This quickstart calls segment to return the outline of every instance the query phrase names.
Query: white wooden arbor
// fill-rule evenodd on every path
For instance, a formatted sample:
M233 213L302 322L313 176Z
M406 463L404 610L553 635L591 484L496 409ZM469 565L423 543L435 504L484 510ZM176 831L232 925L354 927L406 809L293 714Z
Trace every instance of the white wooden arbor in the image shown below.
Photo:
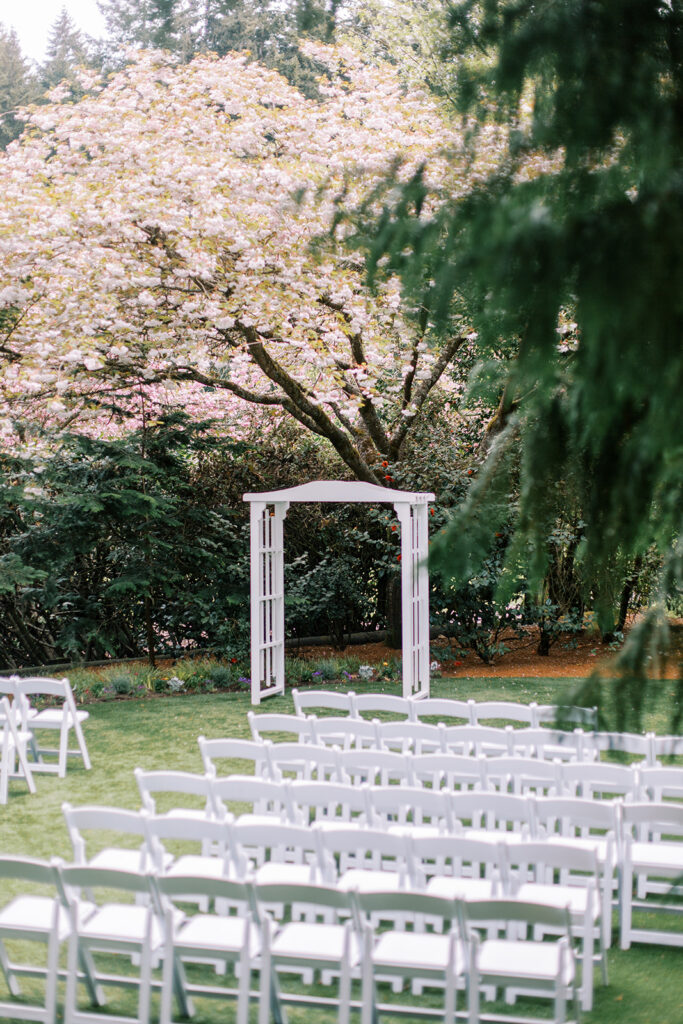
M401 528L403 697L425 697L429 695L429 585L427 564L428 544L428 502L435 500L432 493L399 491L364 482L315 481L302 485L269 492L245 494L242 499L250 503L251 584L251 686L252 704L258 704L263 698L285 692L284 569L283 523L291 502L393 503Z

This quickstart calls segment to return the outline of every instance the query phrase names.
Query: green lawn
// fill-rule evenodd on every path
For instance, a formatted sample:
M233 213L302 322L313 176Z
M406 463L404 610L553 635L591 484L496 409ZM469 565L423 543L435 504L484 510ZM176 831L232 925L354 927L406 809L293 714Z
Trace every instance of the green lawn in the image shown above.
M196 740L197 736L249 736L246 714L250 707L248 695L240 694L148 698L91 705L85 732L94 770L85 772L78 759L71 763L65 781L52 776L36 776L38 795L30 796L21 782L11 782L9 805L0 808L1 834L0 849L5 854L17 853L43 858L58 856L70 859L71 850L61 811L62 802L95 803L137 808L140 802L132 770L138 765L145 769L167 768L200 771L202 767ZM595 1008L586 1021L603 1024L683 1024L683 949L636 946L626 953L613 948L609 954L610 985L601 989L596 978ZM565 691L570 681L553 679L515 680L503 679L439 680L432 686L434 696L471 697L478 700L498 698L550 703ZM233 1003L204 1002L195 1020L200 1024L228 1024L235 1019ZM293 1024L318 1024L334 1018L320 1010L293 1009L287 1013ZM666 732L666 714L654 706L648 712L647 727ZM261 710L292 711L290 696L271 699ZM131 1009L130 995L125 995L111 1006ZM0 999L4 998L4 983L0 978ZM663 688L662 699L669 696Z

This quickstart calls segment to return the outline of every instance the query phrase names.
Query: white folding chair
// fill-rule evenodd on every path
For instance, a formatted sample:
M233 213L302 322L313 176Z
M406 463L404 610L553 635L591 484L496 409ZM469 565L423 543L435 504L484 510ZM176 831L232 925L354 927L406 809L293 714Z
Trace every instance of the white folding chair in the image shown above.
M498 842L484 841L457 835L444 835L433 837L414 835L409 840L410 857L416 885L433 895L450 899L466 899L489 898L501 894L506 870L503 841Z
M205 773L214 775L239 774L247 774L244 769L251 765L251 773L261 778L269 774L270 766L267 757L267 751L271 741L256 741L243 739L223 738L208 739L203 736L198 736L198 743Z
M192 815L178 815L171 816L163 815L158 816L150 815L146 818L147 844L150 851L150 860L155 872L159 876L191 875L196 877L225 878L236 876L235 867L230 855L229 821L212 818L200 819Z
M489 722L496 721L503 725L513 722L526 724L530 726L534 724L536 704L527 705L506 701L489 701L477 702L473 701L471 706L472 716L472 724L480 725Z
M232 775L212 780L212 797L219 818L236 817L245 822L263 823L292 820L293 814L290 804L288 787L281 782L249 776ZM250 805L250 809L243 810L244 805Z
M287 823L261 824L243 823L237 820L230 828L230 841L233 859L242 878L252 875L257 884L281 883L296 884L315 884L321 882L321 853L318 829L301 825ZM259 850L260 855L256 863L251 863L250 859L253 849Z
M293 822L307 826L314 824L322 828L335 826L341 824L366 824L369 815L367 795L367 787L324 781L292 780L289 784L290 808L293 814Z
M151 852L148 846L147 811L136 812L118 808L89 805L75 808L65 802L62 807L73 851L73 860L75 864L101 868L119 869L135 872L143 872L152 866ZM114 833L119 840L125 837L126 846L107 846ZM89 834L87 842L83 833Z
M624 803L622 810L623 845L622 854L622 871L620 895L620 927L621 949L629 949L632 941L679 946L683 946L683 933L647 928L633 927L633 910L646 910L679 915L683 910L680 903L670 901L683 895L683 806L667 803ZM655 900L647 900L648 895L655 895ZM661 898L668 893L669 902ZM635 881L636 896L633 891Z
M328 747L320 744L283 742L284 743L269 743L267 751L268 765L267 775L273 779L298 779L339 780L340 774L338 760L340 752L335 746Z
M259 714L249 711L247 717L253 740L258 742L268 738L271 742L286 742L315 743L315 737L310 718L282 713L271 713Z
M378 750L351 750L338 752L339 780L355 785L366 783L373 785L407 785L410 777L409 756L392 751Z
M150 876L143 872L116 870L107 868L77 865L61 867L61 875L65 890L70 900L71 930L68 941L67 977L64 1008L64 1024L105 1024L114 1020L118 1024L138 1024L149 1020L153 968L163 952L164 928L157 912L155 894ZM116 954L125 957L128 962L139 962L139 978L97 972L95 994L89 991L91 1004L86 1010L78 1006L78 984L82 979L77 967L85 954L95 964L94 953ZM106 1001L103 989L105 985L123 985L128 987L132 984L139 989L136 1016L113 1015L96 1011L95 1006L102 1007ZM81 890L96 894L94 911L84 918L79 908ZM112 899L112 894L118 895L119 900ZM128 902L132 896L134 903Z
M420 722L387 722L378 724L377 729L378 745L380 749L393 750L403 753L411 753L418 756L424 754L437 752L446 753L445 739L446 727L442 724L436 725Z
M312 715L309 720L312 724L312 729L315 743L319 745L336 746L343 750L352 749L377 749L380 745L378 731L379 724L377 720L367 721L357 718L331 716L319 719Z
M320 831L320 848L323 859L322 870L323 876L328 884L335 884L340 891L371 891L409 888L412 881L409 849L405 835L375 828L352 826L340 826Z
M355 695L353 691L344 692L321 690L300 690L294 687L292 694L296 715L304 716L309 714L311 709L333 710L348 715L353 715L353 699Z
M472 708L474 704L473 700L464 701L446 698L426 698L418 701L413 701L413 716L415 721L422 720L426 718L437 718L441 721L450 720L452 725L456 722L464 724L475 724L474 721Z
M397 715L407 720L413 716L413 707L415 703L412 699L393 694L372 693L362 694L355 693L353 700L353 716L358 717L368 713L392 714Z
M205 774L197 774L181 771L167 771L161 770L145 771L138 767L134 771L143 807L152 815L159 815L163 812L157 805L158 794L165 794L172 798L172 805L164 812L166 816L196 817L200 821L207 817L214 818L219 814L214 802L212 786L215 775L213 768ZM195 797L200 806L179 806L176 797L181 794L185 797Z
M19 727L14 707L10 705L7 697L3 696L0 700L0 804L6 804L9 796L9 779L20 777L26 782L30 793L35 794L36 789L27 755L27 751L31 734Z
M470 968L470 1003L469 1024L480 1024L479 995L482 986L505 989L507 999L521 991L539 997L545 996L553 1001L553 1024L565 1024L567 1002L571 999L574 1010L573 1021L578 1024L579 1012L576 984L576 972L569 912L565 909L515 899L470 900L461 905L468 937L472 945ZM554 941L537 941L534 936L539 928L555 936ZM505 1020L502 1013L496 1015L496 1019ZM530 1023L535 1018L525 1017Z
M352 974L359 968L361 947L353 922L351 896L335 888L318 885L288 885L274 883L255 887L262 928L262 943L259 1010L259 1024L269 1024L272 1012L276 1021L284 1020L279 1007L283 1001L297 1001L295 996L282 996L278 974L290 971L298 973L318 970L339 972L338 1017L339 1024L349 1024L351 983ZM278 926L265 909L273 905L292 906L305 909L300 920L293 920ZM345 923L337 923L329 918L341 915L346 917ZM315 995L305 995L307 1005L315 1001Z
M535 727L511 730L512 737L510 753L518 756L533 757L546 760L577 761L596 760L598 756L593 734L585 732L578 727L571 732Z
M503 728L475 725L466 726L450 726L444 728L444 740L447 751L455 754L486 757L511 755L513 751L511 736L513 732L512 726Z
M406 833L415 833L435 835L453 831L454 825L451 809L450 792L443 790L405 786L400 788L400 799L397 799L397 786L367 786L366 793L368 802L371 827L396 830Z
M650 763L654 764L658 763L660 758L667 757L683 757L683 736L679 735L663 736L658 736L654 734L649 734L651 742L651 752L649 757Z
M608 914L607 927L611 928L611 888L607 883L605 872L599 866L596 849L581 849L569 844L542 842L532 842L505 846L507 866L505 873L509 894L520 900L545 904L569 911L573 935L581 943L581 998L583 1011L591 1011L593 1002L593 979L594 963L598 962L601 968L603 985L607 985L607 962L604 938L606 930L603 914ZM597 955L595 951L596 938L598 945Z
M531 704L534 711L532 726L537 727L547 725L554 727L558 722L564 731L570 727L579 727L591 732L598 728L598 711L596 706L591 708L566 705L543 705Z
M479 792L471 791L451 794L451 810L454 820L460 824L455 828L472 838L490 839L494 843L503 837L509 842L516 842L524 838L533 838L536 833L536 825L533 799L524 796L488 791Z
M486 788L486 758L448 753L413 755L407 758L410 774L409 784L437 789L441 788L452 791L482 790Z
M593 742L597 750L605 753L626 755L632 759L639 759L646 764L653 764L655 759L652 743L653 735L648 733L644 735L616 732L603 732L593 733Z
M636 800L640 802L651 800L655 802L664 802L668 800L679 802L683 801L683 767L646 766L640 767L636 767L637 780L637 793Z
M249 888L245 883L221 878L178 874L159 878L156 883L165 915L165 941L160 1014L160 1024L173 1024L173 1000L175 995L180 1014L184 1019L194 1014L192 994L222 999L234 993L223 985L189 984L184 966L185 961L205 960L235 967L238 977L236 1024L248 1024L251 974L261 951L260 931L247 908L251 901ZM174 902L189 900L207 907L212 900L216 907L231 905L241 907L239 915L233 916L205 911L187 918L174 912Z
M0 970L4 976L10 999L0 1001L0 1019L40 1021L44 1024L57 1024L57 993L60 946L71 932L69 915L59 899L55 865L43 861L16 856L0 856L0 880L11 881L13 894L0 909ZM38 943L47 947L46 968L37 968L34 961L30 964L19 964L11 962L5 945L6 941ZM43 976L45 981L42 1003L25 1000L18 978L25 974Z
M91 764L82 728L89 715L87 711L77 708L68 678L54 679L31 677L16 680L16 690L22 714L22 727L35 736L44 731L59 732L59 744L57 748L36 746L38 760L33 767L33 771L55 773L61 778L65 777L68 757L80 756L86 769L91 770ZM30 705L30 698L37 696L50 698L59 702L59 706L37 710ZM69 749L69 736L72 729L76 737L77 749ZM57 754L57 763L45 762L42 757Z
M456 988L465 986L468 964L468 953L459 933L457 904L452 900L424 893L387 891L389 892L356 893L355 898L362 919L363 935L361 1024L375 1024L381 1012L395 1013L399 1010L413 1018L421 1017L420 1006L397 1007L395 1002L383 1007L377 1000L376 979L391 977L398 979L400 991L404 980L418 981L421 987L435 985L445 990L443 1016L444 1024L456 1024ZM390 914L396 916L403 926L376 932L373 921L386 918ZM429 931L424 928L424 921L437 922L438 931Z
M565 795L593 799L610 799L618 796L625 800L632 800L636 798L637 784L636 768L630 766L596 762L568 762L561 766L562 789Z
M538 795L559 795L562 791L560 764L556 762L540 760L535 758L502 756L483 760L483 765L487 789L496 790L504 793L508 792L519 795L527 795L531 793Z

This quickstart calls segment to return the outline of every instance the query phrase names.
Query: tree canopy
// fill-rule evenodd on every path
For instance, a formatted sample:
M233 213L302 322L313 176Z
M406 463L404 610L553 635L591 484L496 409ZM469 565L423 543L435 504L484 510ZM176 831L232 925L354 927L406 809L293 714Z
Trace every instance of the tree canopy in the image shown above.
M560 2L465 0L451 10L450 42L460 52L475 46L483 59L463 65L457 79L458 108L484 125L493 117L507 125L505 158L477 189L425 217L420 205L420 175L403 190L399 206L388 202L378 226L365 229L374 272L399 273L416 303L428 295L435 325L444 324L454 293L465 294L481 352L494 354L503 340L516 342L516 358L480 367L479 378L500 400L488 455L477 482L439 551L446 569L466 577L488 547L512 474L519 472L519 500L515 535L508 552L508 576L526 562L532 581L541 581L548 560L547 531L559 509L574 503L581 516L580 556L596 582L625 557L641 555L654 544L663 562L660 598L676 598L682 579L683 448L681 442L683 287L683 15L678 0L564 0ZM621 659L640 686L648 648L644 642L630 645ZM528 179L522 163L531 151L547 158L547 170ZM655 610L642 630L655 625Z

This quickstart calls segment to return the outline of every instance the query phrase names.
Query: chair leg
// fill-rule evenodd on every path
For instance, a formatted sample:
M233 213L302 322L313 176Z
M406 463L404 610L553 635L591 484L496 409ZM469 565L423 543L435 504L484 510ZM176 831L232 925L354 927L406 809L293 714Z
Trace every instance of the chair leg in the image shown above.
M63 722L60 731L59 753L58 764L58 777L63 779L66 775L67 761L69 723L67 718L65 708Z
M19 996L21 993L21 989L15 974L11 969L10 962L4 945L0 939L0 968L5 978L9 991L12 996Z
M73 907L72 919L73 917L72 931L69 937L68 944L66 988L64 1003L64 1024L73 1024L77 1008L78 951L79 942L75 924L76 911Z
M172 936L167 932L162 972L162 984L160 1005L159 1024L171 1024L175 976L174 952Z
M631 941L632 899L633 872L631 864L627 863L624 867L621 878L620 893L620 946L622 950L630 949Z
M150 1021L151 981L152 959L151 951L152 925L152 914L149 910L145 939L141 950L139 984L138 1009L138 1018L140 1022Z
M260 971L259 1002L258 1024L269 1024L270 1018L272 983L273 968L271 954L271 928L269 918L265 914L262 929L262 945Z
M339 982L339 1013L338 1018L339 1024L349 1024L350 1014L351 978L350 964L346 956L341 965L341 970Z
M367 923L363 936L363 957L361 970L362 990L361 1024L374 1024L376 1016L374 975L372 959L373 935L371 926Z
M46 985L45 990L45 1003L46 1021L50 1024L56 1024L57 1014L57 987L59 960L59 936L58 932L59 906L55 900L54 906L52 928L48 939Z

